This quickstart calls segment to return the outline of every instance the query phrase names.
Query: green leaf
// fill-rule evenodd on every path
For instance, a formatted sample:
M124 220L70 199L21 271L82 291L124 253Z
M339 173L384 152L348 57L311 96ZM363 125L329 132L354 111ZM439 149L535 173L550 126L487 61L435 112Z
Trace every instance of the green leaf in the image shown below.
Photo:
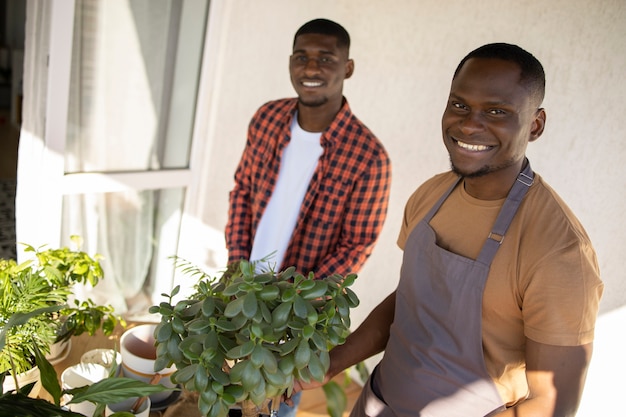
M196 320L195 320L188 325L188 330L191 332L198 333L203 332L210 327L211 323L207 320L200 319Z
M266 303L259 303L259 306L262 314L263 320L267 323L271 323L272 321L272 314L268 307Z
M69 390L66 392L73 396L70 403L77 403L85 401L90 401L96 403L114 403L122 401L130 397L139 397L167 391L172 391L176 389L166 387L160 384L151 384L125 377L118 377L114 378L107 378L88 386Z
M182 334L186 333L186 331L184 323L180 318L175 316L172 320L171 324L172 330L176 333L183 335Z
M250 319L256 315L258 308L258 304L255 292L250 292L243 297L243 304L242 309L243 315L249 319Z
M335 298L335 304L336 302L338 312L342 318L345 317L349 316L349 307L348 303L344 297L340 295Z
M260 370L254 367L252 363L249 361L242 374L242 385L245 391L250 392L254 391L261 383L263 377Z
M210 374L213 379L214 379L213 384L218 384L222 386L226 386L230 383L230 379L229 375L222 370L221 367L215 367L210 369ZM217 391L215 387L213 389Z
M156 340L158 343L162 343L166 342L170 338L173 333L173 331L170 323L166 322L160 322L157 326L156 330L155 331L156 336Z
M253 341L249 341L241 345L238 345L226 352L226 357L232 360L244 358L252 353L255 347L255 343Z
M255 368L259 368L264 365L263 364L264 357L263 354L263 350L265 350L262 345L258 344L260 345L255 346L254 350L250 356L250 360Z
M281 296L281 300L283 303L292 302L295 297L297 293L295 289L291 287L289 288L288 288L283 292Z
M311 337L311 339L313 343L318 350L327 351L328 347L327 342L324 336L317 330L315 330Z
M230 332L234 331L238 329L237 325L235 323L224 318L221 318L216 321L215 325L218 329L226 332Z
M246 393L241 385L229 385L224 388L224 392L229 394L230 395L234 398L236 402L240 402L245 397Z
M303 291L309 290L313 288L315 285L315 281L313 280L302 280L297 286L298 290Z
M84 417L84 415L70 411L66 411L55 405L43 399L37 398L32 398L20 393L0 395L0 417L13 417L17 416L40 417Z
M62 394L61 389L55 369L40 351L35 343L33 346L35 353L35 357L36 363L40 371L40 377L43 386L46 390L53 398L55 404L60 405L60 399Z
M233 384L237 384L241 382L243 373L248 365L248 361L240 361L235 364L230 370L229 374L230 380Z
M288 301L277 306L272 313L272 327L279 328L287 323L292 308L292 304Z
M203 301L201 310L203 315L206 317L210 317L213 316L216 307L215 302L212 298L207 298Z
M154 368L155 371L158 372L172 365L172 363L168 353L164 356L158 356L155 361Z
M295 295L294 300L293 306L293 310L296 316L303 319L307 317L307 306L306 308L307 302L299 295Z
M348 299L349 307L353 308L357 307L360 303L360 301L358 297L354 291L348 288L345 288L345 292Z
M306 367L311 357L311 350L307 340L301 340L298 345L295 351L294 356L294 362L297 369L301 369Z
M321 297L326 294L328 289L328 285L325 281L321 280L316 280L314 284L313 288L309 290L303 291L300 294L304 299L309 300L315 299Z
M355 274L348 274L344 279L342 283L343 288L347 287L352 286L357 278L357 275Z
M279 369L273 372L271 372L264 368L263 370L263 374L267 382L272 385L276 387L286 388L286 383L287 385L288 380L287 376Z
M205 403L207 405L213 405L217 399L217 394L212 390L210 386L207 387L207 388L201 391L199 391L201 401Z
M243 308L244 298L239 298L234 300L227 304L224 314L227 317L231 318L236 316L240 313L241 313Z
M335 381L330 381L322 386L322 387L326 397L327 407L327 411L330 417L341 417L345 411L347 407L347 397L343 389Z
M278 296L280 292L279 288L275 286L269 285L271 286L265 286L258 294L259 298L264 301L271 301L275 300Z
M203 366L198 366L195 373L194 378L194 382L197 392L201 392L205 390L209 384L209 376Z
M199 366L198 364L191 364L181 369L176 371L174 375L177 382L181 383L185 383L193 378L194 378L196 372Z
M314 327L310 325L305 325L303 329L302 330L302 336L303 338L308 340L309 339L312 337L315 331Z
M278 362L278 367L285 375L289 375L293 373L295 366L293 355L289 355L289 356L282 357Z
M313 353L310 355L310 359L308 363L308 368L312 378L319 382L323 382L325 376L326 370L323 365L319 357Z
M296 269L294 266L290 266L283 271L278 275L278 279L281 281L286 281L290 279L294 276Z

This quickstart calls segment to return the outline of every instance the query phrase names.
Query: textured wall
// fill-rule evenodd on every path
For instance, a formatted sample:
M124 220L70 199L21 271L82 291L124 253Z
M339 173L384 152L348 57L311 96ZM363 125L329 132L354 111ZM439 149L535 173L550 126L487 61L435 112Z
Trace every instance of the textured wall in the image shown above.
M625 220L621 214L626 205L625 129L622 103L626 93L626 83L621 81L626 71L626 2L619 0L591 2L581 0L525 1L425 1L327 0L305 1L279 0L214 0L209 50L211 54L205 93L208 142L203 154L205 167L197 189L209 197L197 203L195 210L202 223L216 235L218 240L205 244L215 252L210 258L223 260L223 245L220 234L226 221L227 195L232 185L232 175L244 144L247 124L255 109L266 100L293 95L288 76L288 59L295 30L305 21L322 16L341 22L352 35L351 57L356 61L355 75L346 82L345 93L355 113L383 140L395 165L389 217L380 241L355 286L363 304L353 315L356 324L394 287L398 278L401 254L395 243L406 198L424 180L448 167L447 154L441 142L440 118L445 104L452 72L461 58L472 49L486 43L500 41L516 43L538 56L547 72L547 95L544 103L547 113L547 128L539 141L530 144L528 153L535 170L543 175L579 216L596 246L606 290L601 312L614 324L599 326L596 353L616 343L614 325L625 326L626 283L623 279L626 267ZM600 389L602 369L612 370L597 353L590 375L589 390L599 397L585 400L583 405L610 400L610 389ZM619 336L622 348L626 342Z

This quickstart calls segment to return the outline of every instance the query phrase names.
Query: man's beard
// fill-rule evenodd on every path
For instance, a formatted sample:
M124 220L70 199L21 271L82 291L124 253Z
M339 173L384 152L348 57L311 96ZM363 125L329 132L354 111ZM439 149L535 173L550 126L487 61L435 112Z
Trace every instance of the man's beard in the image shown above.
M301 105L308 107L319 107L327 103L328 102L328 98L326 97L322 97L315 101L312 101L306 102L300 97L298 97L298 100Z
M484 176L500 170L506 169L515 163L513 159L506 161L500 165L485 165L478 169L472 172L464 172L460 170L456 167L450 158L451 170L458 175L467 178L476 178Z
M475 178L483 176L488 174L493 171L492 170L489 166L484 166L478 170L470 173L461 171L451 162L451 170L458 175L467 178Z

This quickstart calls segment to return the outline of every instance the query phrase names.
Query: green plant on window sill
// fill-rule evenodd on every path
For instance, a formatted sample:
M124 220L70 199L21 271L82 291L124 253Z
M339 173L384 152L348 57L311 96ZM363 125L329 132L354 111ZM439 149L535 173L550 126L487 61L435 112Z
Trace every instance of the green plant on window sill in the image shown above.
M222 417L227 415L231 407L240 404L244 416L257 416L270 400L277 405L282 394L290 395L295 379L322 381L329 366L329 349L345 342L350 326L350 309L357 306L360 301L350 288L357 276L352 274L346 276L334 275L316 280L312 273L305 277L290 267L280 272L256 273L254 263L243 261L232 264L219 279L212 278L186 260L175 257L175 265L182 273L198 280L195 293L187 299L174 303L173 299L180 290L178 286L169 294L162 294L168 300L150 308L150 313L162 315L155 332L157 350L156 371L175 364L177 371L172 375L172 380L183 385L187 390L198 393L198 405L201 415L209 417ZM329 409L331 416L340 415L343 410ZM334 393L337 398L337 391L327 387L326 392ZM337 384L341 396L343 392Z

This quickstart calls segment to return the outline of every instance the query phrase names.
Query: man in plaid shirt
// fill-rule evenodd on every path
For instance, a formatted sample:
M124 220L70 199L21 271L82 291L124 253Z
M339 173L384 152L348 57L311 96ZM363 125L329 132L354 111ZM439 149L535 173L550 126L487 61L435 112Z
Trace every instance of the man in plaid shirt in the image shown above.
M324 19L316 19L305 24L296 32L289 67L292 85L299 97L271 101L260 108L250 122L245 149L235 173L235 187L230 193L229 219L226 228L226 240L230 262L242 259L258 261L257 268L279 271L291 265L305 275L312 271L317 278L336 273L343 275L358 272L372 251L386 217L391 178L391 164L386 150L370 130L353 115L343 93L343 81L352 75L355 63L349 57L350 38L345 29L337 23ZM282 403L279 416L295 415L295 409L287 411Z
M348 58L350 36L339 24L319 18L302 26L296 34L290 62L291 81L299 97L268 102L259 109L250 122L246 146L235 174L235 187L230 193L230 205L226 236L230 262L242 259L255 260L267 257L276 271L293 264L303 275L312 271L319 277L334 273L345 274L358 271L367 259L382 228L386 216L391 178L391 164L385 149L371 131L353 115L347 101L342 94L343 80L353 75L354 61Z

